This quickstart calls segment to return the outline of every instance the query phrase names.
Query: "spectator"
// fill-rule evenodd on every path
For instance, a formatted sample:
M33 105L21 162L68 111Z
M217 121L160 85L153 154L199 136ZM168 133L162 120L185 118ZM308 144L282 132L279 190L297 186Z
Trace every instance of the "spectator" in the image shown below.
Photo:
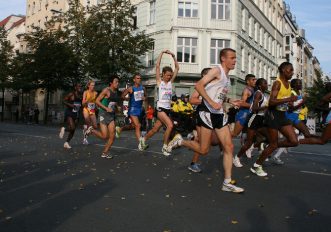
M148 108L146 112L147 126L147 131L151 130L153 126L154 112L154 110L152 106L150 105L148 105Z
M37 105L36 106L34 110L34 120L36 124L39 124L39 114L40 112Z

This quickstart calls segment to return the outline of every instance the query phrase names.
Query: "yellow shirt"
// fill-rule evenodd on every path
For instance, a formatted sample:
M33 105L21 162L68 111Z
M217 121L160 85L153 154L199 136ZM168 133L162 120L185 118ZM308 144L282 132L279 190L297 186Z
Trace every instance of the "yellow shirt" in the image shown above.
M183 113L184 114L191 114L193 112L193 108L191 104L189 102L185 103L184 101L180 101L178 105L179 112Z
M308 108L306 106L300 110L299 116L299 120L305 120L307 117L308 112Z
M278 81L279 81L281 85L280 89L277 95L276 99L282 99L291 97L291 90L290 83L288 88L285 87L283 83L280 79L279 77L275 80ZM284 104L277 105L276 108L277 110L282 111L287 111L288 109L288 103L282 103Z

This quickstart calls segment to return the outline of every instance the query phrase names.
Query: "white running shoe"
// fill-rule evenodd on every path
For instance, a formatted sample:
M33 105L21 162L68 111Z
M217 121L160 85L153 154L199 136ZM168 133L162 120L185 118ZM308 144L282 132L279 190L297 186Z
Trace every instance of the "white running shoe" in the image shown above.
M263 169L261 165L260 166L254 167L254 166L250 168L250 171L255 174L261 177L267 176L267 174Z
M89 143L86 137L85 139L84 137L83 141L83 145L88 145Z
M87 138L89 134L91 134L94 128L92 127L94 126L90 126L87 130L85 130L84 134L84 138Z
M275 156L270 159L271 160L273 164L279 165L283 165L284 164L284 160L283 162L279 157L275 157Z
M252 153L254 149L254 148L253 144L249 149L247 149L245 153L248 159L249 157L249 159L252 158Z
M70 143L66 142L64 144L64 148L69 149L73 148L68 144Z
M168 149L167 147L168 152L171 152L173 149L178 147L181 146L182 140L183 142L183 139L181 135L182 134L177 133L179 134L176 134L172 140L168 143Z
M63 139L65 132L65 127L61 127L59 135L60 140L61 139Z
M168 147L165 143L162 148L162 152L164 156L170 156L171 154L171 152L168 152Z
M121 128L118 126L116 126L115 129L115 137L118 138L120 137L121 132Z
M244 189L240 187L236 186L233 184L230 183L232 182L228 183L224 183L223 181L222 187L222 191L237 193L241 193L244 192Z
M242 165L238 156L236 156L233 158L233 162L234 166L240 168L244 166Z

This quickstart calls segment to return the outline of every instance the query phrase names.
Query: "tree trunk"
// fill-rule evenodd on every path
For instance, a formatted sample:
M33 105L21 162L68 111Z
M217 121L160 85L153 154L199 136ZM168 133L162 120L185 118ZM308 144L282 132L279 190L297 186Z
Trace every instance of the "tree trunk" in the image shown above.
M2 99L1 104L2 108L1 115L1 120L3 123L4 119L4 112L5 102L5 98L4 94L5 90L6 89L2 88Z
M45 102L45 106L44 113L45 111L44 118L44 124L47 124L48 120L48 115L49 99L49 89L46 89L46 95Z

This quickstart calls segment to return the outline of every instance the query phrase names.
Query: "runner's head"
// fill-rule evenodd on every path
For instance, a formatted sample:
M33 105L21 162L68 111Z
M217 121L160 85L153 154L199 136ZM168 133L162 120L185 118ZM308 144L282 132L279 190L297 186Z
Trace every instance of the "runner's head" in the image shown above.
M76 83L74 86L74 90L78 92L81 92L81 84L80 83Z
M141 84L141 74L137 73L133 76L133 80L134 84L139 85Z
M220 61L221 65L225 67L229 70L233 70L235 68L236 60L236 51L233 49L229 48L225 48L220 51Z
M212 69L208 67L209 68L204 68L201 72L201 78L205 76L209 71L210 70Z
M173 71L171 67L170 66L167 66L163 67L162 71L162 75L163 81L166 81L167 82L171 80L173 75Z
M268 89L268 85L267 81L263 78L259 78L256 82L255 90L256 88L256 90L260 90L260 91L264 92Z
M93 80L89 80L87 84L87 89L93 91L95 86L95 82Z
M250 87L254 88L256 84L256 79L255 75L251 74L247 74L245 78L246 85Z
M282 75L285 79L290 80L292 77L294 73L293 65L289 62L283 62L278 68L278 70L281 77Z
M119 84L119 77L116 75L111 75L109 81L109 86L114 89L117 89Z
M290 83L292 89L297 90L302 90L302 81L300 79L296 78L297 79L292 79Z

